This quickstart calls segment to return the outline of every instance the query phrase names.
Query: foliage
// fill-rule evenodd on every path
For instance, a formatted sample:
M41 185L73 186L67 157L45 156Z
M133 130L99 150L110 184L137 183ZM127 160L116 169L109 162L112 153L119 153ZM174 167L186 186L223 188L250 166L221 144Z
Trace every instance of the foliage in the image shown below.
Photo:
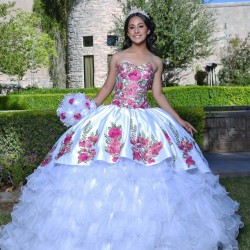
M199 59L204 57L209 54L214 43L216 41L213 35L215 24L215 14L213 9L206 8L204 4L201 4L199 0L190 0L186 1L180 0L153 0L149 1L137 0L129 0L123 6L124 14L132 6L142 7L145 11L151 15L156 24L157 38L157 50L156 54L161 57L164 62L166 62L166 69L169 73L167 77L166 81L172 81L179 82L178 76L181 70L186 69L192 62L194 58ZM117 17L116 24L117 26L122 20ZM119 32L123 32L120 25ZM119 35L123 38L123 33Z
M238 37L232 38L229 42L225 55L222 59L223 68L219 72L218 76L220 81L220 85L241 85L243 86L250 85L250 32L247 37L243 40Z
M76 0L34 0L34 5L33 9L36 14L41 18L41 26L42 30L48 34L50 38L54 40L56 44L56 48L58 57L52 56L50 59L50 66L49 71L54 87L66 87L67 57L66 53L67 49L67 20L71 9Z
M25 111L21 112L12 112L0 113L0 164L2 169L0 175L0 185L11 185L18 186L23 183L25 177L31 173L37 165L39 165L49 150L61 134L65 131L65 127L61 124L54 111Z
M229 193L230 197L240 203L240 206L239 213L242 217L242 221L244 222L244 226L240 231L239 235L237 238L239 242L239 249L242 250L249 250L250 248L250 198L249 194L250 184L250 177L248 176L249 177L228 178L222 179L221 182Z
M7 3L1 3L0 6L0 17L3 17L7 16L9 12L9 8L13 7L15 4L15 2L9 2Z
M190 107L221 106L242 105L250 105L250 87L229 87L215 86L211 87L205 86L184 86L182 87L168 87L163 89L163 92L168 99L172 106L177 107L185 106ZM49 89L30 90L31 92L16 94L10 94L6 96L0 96L0 110L26 110L35 109L39 110L48 109L56 109L63 97L67 93L73 93L82 92L94 99L98 91L97 87L92 89L55 89L52 94ZM148 97L149 101L152 106L157 106L151 92L149 92ZM110 102L112 96L111 94L105 102L106 104Z
M49 62L49 55L55 55L55 46L54 41L50 39L48 35L40 31L40 19L36 15L19 10L13 13L9 11L7 15L4 16L2 21L0 24L0 38L1 42L0 51L0 71L6 74L13 76L17 76L18 81L22 79L27 70L34 70L42 66L48 66ZM4 14L6 14L8 10L4 10Z

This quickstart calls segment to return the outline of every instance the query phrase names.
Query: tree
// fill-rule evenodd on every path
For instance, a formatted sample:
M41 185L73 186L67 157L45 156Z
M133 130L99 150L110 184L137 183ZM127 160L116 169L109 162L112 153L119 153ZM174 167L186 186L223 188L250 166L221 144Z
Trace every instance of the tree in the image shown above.
M128 0L127 4L123 4L123 9L125 14L133 6L140 7L152 16L157 28L157 49L156 54L161 57L164 62L166 62L166 68L171 76L175 75L174 80L178 80L177 77L180 71L186 69L192 63L194 58L198 59L203 58L209 54L213 45L216 40L213 35L215 28L215 17L214 10L208 8L198 0L152 0L148 1L142 0ZM118 17L116 24L119 30L121 30L117 24L120 22Z
M34 13L27 13L20 10L10 12L8 9L14 5L9 5L9 6L0 4L1 13L3 18L0 24L0 38L1 42L0 51L0 72L17 77L18 81L20 81L28 70L34 70L43 66L49 66L49 58L51 55L55 55L55 43L49 36L40 30L40 20Z
M224 56L221 60L223 67L219 72L218 76L220 81L220 85L244 85L242 86L250 85L250 32L245 39L241 39L237 36L229 40L228 46L226 48L226 52Z
M49 70L51 78L53 82L56 87L66 87L67 59L67 21L73 4L79 2L76 0L34 0L34 6L33 10L41 19L41 26L42 30L48 34L56 43L57 57L50 57L51 62Z

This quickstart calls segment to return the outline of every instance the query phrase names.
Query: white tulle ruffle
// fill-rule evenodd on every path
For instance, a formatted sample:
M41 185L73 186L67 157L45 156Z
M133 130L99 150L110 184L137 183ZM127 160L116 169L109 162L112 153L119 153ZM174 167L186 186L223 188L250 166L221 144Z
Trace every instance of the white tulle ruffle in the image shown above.
M115 165L102 162L94 162L92 166L72 166L63 165L49 166L45 168L40 167L30 176L27 184L23 189L20 201L12 213L13 221L1 229L0 246L1 250L131 250L202 250L216 250L221 243L225 249L239 249L235 238L238 233L238 228L242 226L239 216L234 214L238 207L238 203L229 198L225 190L218 182L218 177L210 173L201 173L195 170L175 172L173 168L165 162L152 166L144 166L127 159L121 158Z

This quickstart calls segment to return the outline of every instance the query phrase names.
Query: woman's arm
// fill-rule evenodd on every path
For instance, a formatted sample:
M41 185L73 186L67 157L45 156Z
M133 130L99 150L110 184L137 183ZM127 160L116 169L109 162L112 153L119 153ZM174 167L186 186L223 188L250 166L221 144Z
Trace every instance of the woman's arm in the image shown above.
M193 126L189 123L186 121L184 121L172 107L165 96L162 91L162 77L161 79L163 68L163 64L161 60L159 58L157 61L157 70L155 73L154 77L154 81L152 87L153 96L159 106L160 107L166 111L178 121L192 136L193 134L193 132L197 132Z
M108 74L107 78L104 84L96 96L95 101L97 106L100 106L106 99L110 94L115 86L116 76L117 66L116 68L117 62L117 56L115 55L113 55L110 62Z

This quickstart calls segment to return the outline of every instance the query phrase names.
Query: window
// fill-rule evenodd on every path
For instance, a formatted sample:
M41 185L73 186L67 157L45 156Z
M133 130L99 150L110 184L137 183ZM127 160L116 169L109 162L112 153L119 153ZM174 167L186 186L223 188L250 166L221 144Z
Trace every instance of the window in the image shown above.
M107 45L110 46L117 46L118 38L118 36L112 35L107 35Z
M92 55L88 56L84 56L83 60L84 62L84 66L83 64L84 70L84 87L86 88L90 88L94 87L94 56Z
M108 66L109 67L112 56L112 54L108 54L107 56L107 60Z
M86 47L92 47L93 45L93 36L84 36L83 39L83 46Z

